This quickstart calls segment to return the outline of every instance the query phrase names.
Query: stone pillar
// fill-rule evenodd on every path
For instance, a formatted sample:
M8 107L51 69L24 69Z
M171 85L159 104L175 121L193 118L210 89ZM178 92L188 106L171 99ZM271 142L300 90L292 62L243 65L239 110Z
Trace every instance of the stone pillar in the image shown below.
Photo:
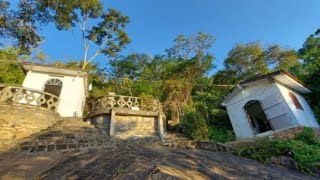
M164 134L163 119L162 121L163 116L161 112L159 112L158 117L158 126L159 136L161 141L164 140Z
M116 116L116 113L114 109L109 110L111 111L110 114L111 114L110 117L110 133L109 131L110 136L113 136L114 134L114 125L116 118L115 120Z

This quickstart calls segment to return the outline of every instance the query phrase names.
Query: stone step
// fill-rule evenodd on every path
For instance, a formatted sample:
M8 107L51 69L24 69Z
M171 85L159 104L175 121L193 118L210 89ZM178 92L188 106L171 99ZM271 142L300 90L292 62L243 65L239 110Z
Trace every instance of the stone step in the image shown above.
M192 139L183 134L179 133L166 133L165 138L164 140L168 141L179 140L183 141L186 140L192 140Z
M51 127L38 133L27 139L21 145L17 150L24 151L30 153L44 152L61 151L65 151L86 148L95 147L100 146L108 141L108 137L101 134L99 130L92 125L84 121L80 118L63 118Z
M27 145L21 146L19 150L24 151L28 153L44 152L63 151L79 149L94 147L96 147L102 145L101 143L95 143L89 142L91 143L73 143L55 144L49 144Z

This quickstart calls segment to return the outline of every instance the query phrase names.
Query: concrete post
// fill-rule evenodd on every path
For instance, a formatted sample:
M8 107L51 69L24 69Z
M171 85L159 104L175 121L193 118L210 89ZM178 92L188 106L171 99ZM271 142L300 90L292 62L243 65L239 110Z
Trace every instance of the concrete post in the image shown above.
M114 124L116 119L115 119L116 117L116 113L114 109L111 109L110 124L110 130L109 135L112 136L114 135Z
M158 117L158 124L159 136L161 141L164 140L164 130L162 117L163 117L161 113L162 112L159 112Z

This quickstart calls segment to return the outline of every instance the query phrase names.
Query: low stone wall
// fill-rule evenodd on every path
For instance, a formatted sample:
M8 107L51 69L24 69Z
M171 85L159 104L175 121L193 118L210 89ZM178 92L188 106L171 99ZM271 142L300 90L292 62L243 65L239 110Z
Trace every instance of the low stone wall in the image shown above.
M93 124L95 127L99 129L102 134L109 136L110 134L111 115L109 114L101 114L103 115L98 115L90 118L91 124Z
M156 111L141 111L116 108L108 109L96 111L92 113L88 116L90 118L91 122L96 127L100 129L101 133L118 138L122 139L143 138L148 138L152 137L155 138L162 139L164 134L163 129L164 129L163 124L163 120L164 116L160 113Z
M171 139L167 139L161 143L161 145L168 146L172 148L183 149L199 149L211 151L216 152L233 152L234 149L228 145L216 142L204 141L199 141L187 139L177 139L169 140Z
M300 126L298 127L294 127L282 130L276 132L271 135L271 138L276 139L292 139L297 136L297 135L303 131L304 127ZM320 139L320 129L316 128L311 128L314 130L316 137Z
M132 116L130 116L116 115L115 118L114 132L114 136L118 137L122 139L126 139L132 137L140 137L153 136L157 136L158 128L157 122L157 118L155 117Z
M46 110L41 109L36 107L29 107L22 105L12 105L4 104L0 103L0 152L6 151L16 147L20 143L22 139L26 138L34 134L50 127L55 123L61 119L58 114L52 111Z

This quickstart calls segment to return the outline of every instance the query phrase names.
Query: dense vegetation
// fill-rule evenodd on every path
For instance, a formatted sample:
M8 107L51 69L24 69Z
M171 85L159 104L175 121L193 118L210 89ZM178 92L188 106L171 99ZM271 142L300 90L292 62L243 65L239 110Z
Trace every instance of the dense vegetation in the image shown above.
M23 78L24 80L24 75L21 68L20 67L17 60L18 57L14 49L10 49L10 48L6 50L0 50L0 83L4 83L12 85L18 85L22 84Z
M130 21L128 17L113 9L104 10L101 1L97 0L70 1L54 0L49 2L41 0L25 0L18 3L16 8L12 8L8 1L0 0L0 37L14 42L14 48L4 48L0 50L0 83L21 85L23 78L23 74L17 62L26 60L37 61L41 63L50 63L42 52L34 57L25 55L33 54L40 41L45 38L39 34L38 29L49 23L53 23L58 30L69 30L78 27L82 34L84 53L83 59L75 60L50 62L56 66L61 66L86 69L89 73L89 79L93 86L90 99L104 95L110 90L118 94L157 98L162 102L168 121L168 126L182 131L195 139L202 139L223 142L233 140L234 136L231 125L226 112L220 105L223 96L238 82L244 79L281 69L289 71L306 83L313 93L307 97L319 120L320 114L320 31L308 37L300 50L287 49L275 44L266 47L259 43L255 42L243 44L237 44L232 48L224 62L224 68L218 71L215 68L214 55L212 51L215 40L210 34L200 33L187 37L181 34L175 38L171 47L167 48L165 53L152 57L142 53L133 53L126 56L120 56L119 52L131 41L125 32L125 26ZM109 66L103 69L98 66L93 60L100 54L106 55ZM90 41L98 47L92 57L87 56ZM90 23L86 23L90 20L95 20ZM88 24L93 25L87 28Z
M315 168L319 168L320 156L320 140L315 137L315 133L312 129L308 128L304 128L303 132L302 132L292 140L271 140L267 139L258 142L254 145L249 146L235 151L235 154L240 156L247 157L257 160L264 163L268 163L273 156L277 157L278 156L284 155L292 157L298 164L298 168L303 171L310 173L314 173Z

